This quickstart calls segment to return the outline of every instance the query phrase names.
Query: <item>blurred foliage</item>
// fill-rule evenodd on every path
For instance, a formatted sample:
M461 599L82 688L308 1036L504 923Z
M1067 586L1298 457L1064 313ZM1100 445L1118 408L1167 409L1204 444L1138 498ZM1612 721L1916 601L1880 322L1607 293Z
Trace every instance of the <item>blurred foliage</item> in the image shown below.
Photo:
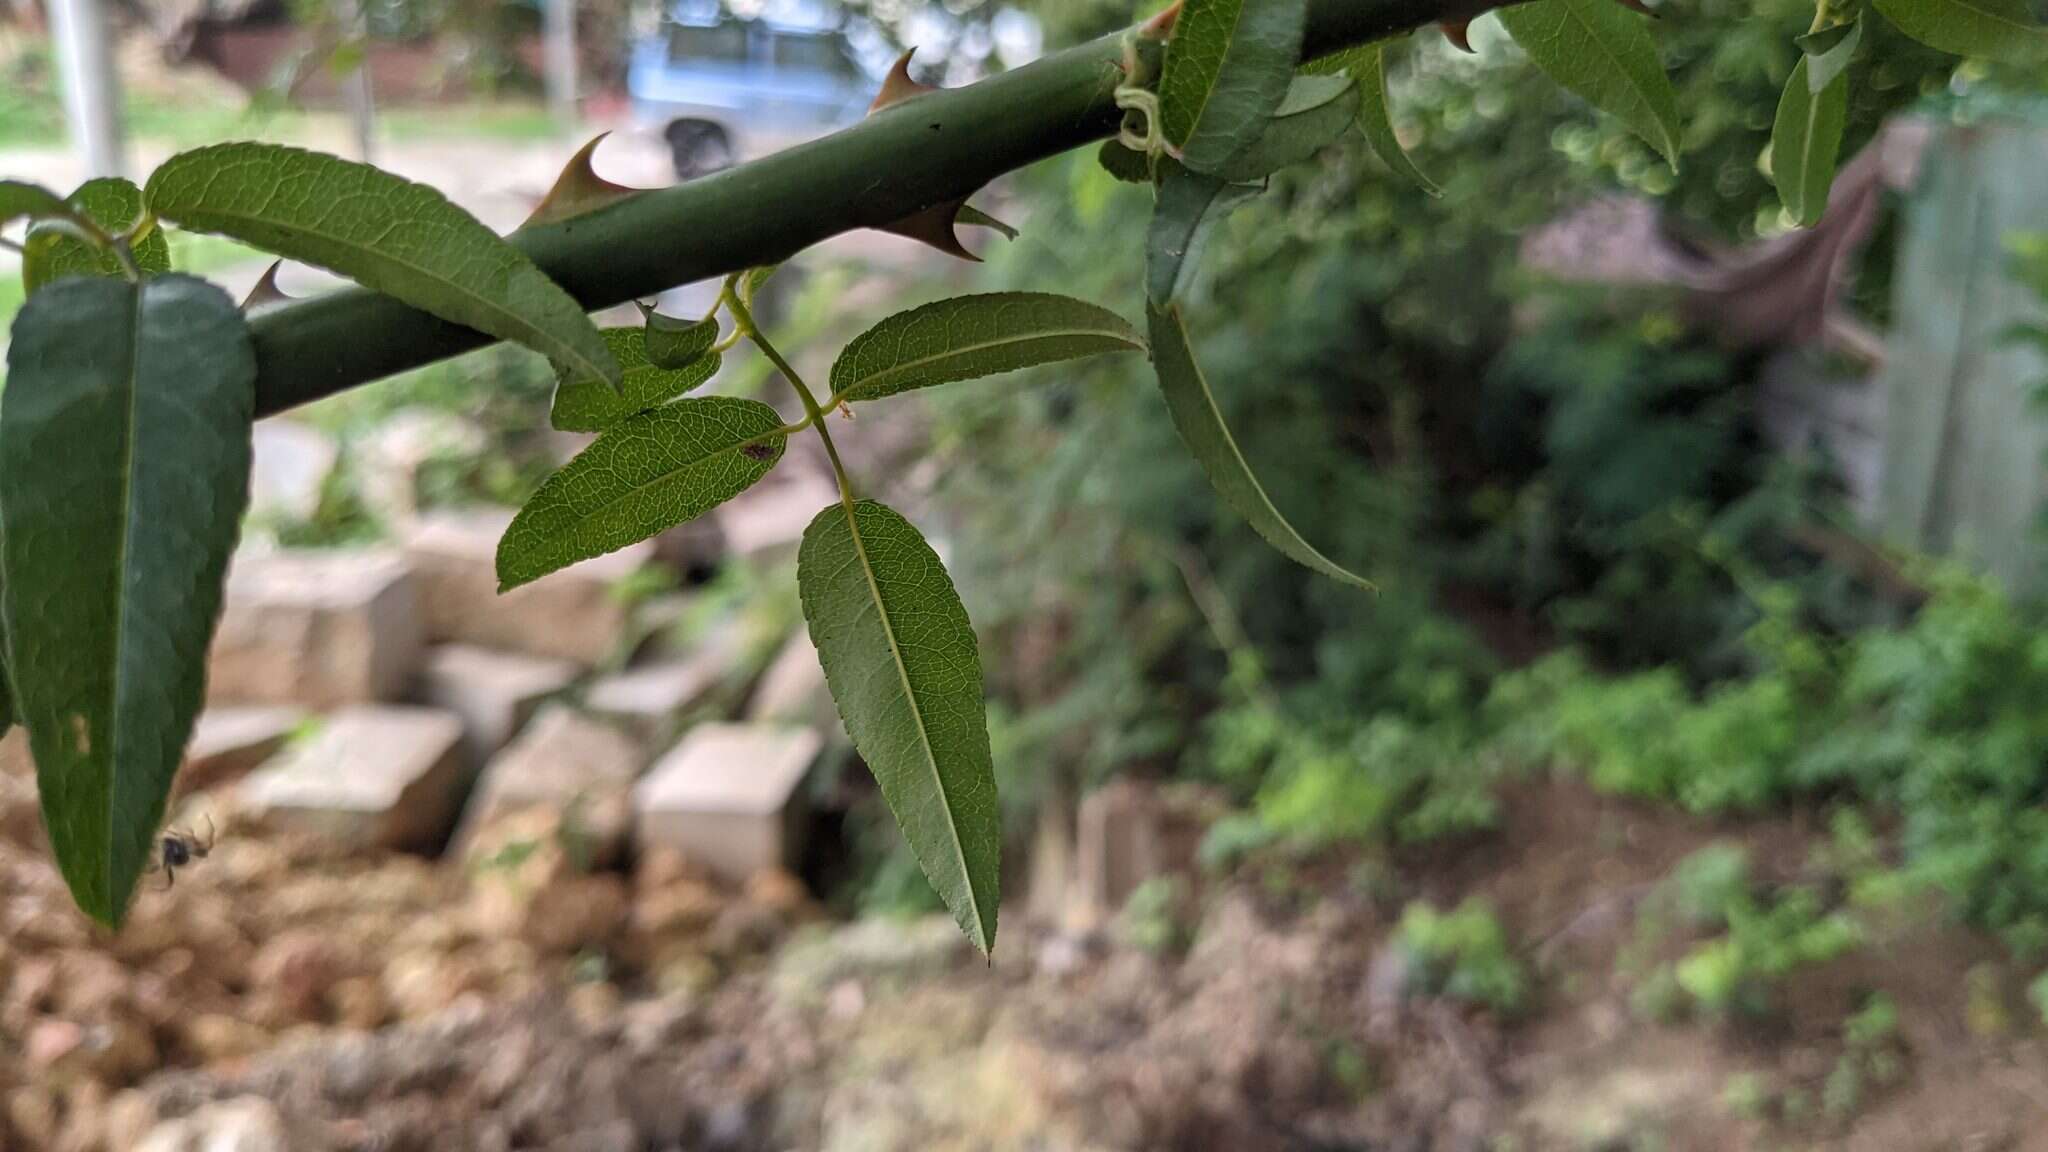
M1395 943L1410 966L1411 978L1423 991L1457 1002L1487 1008L1506 1016L1518 1015L1529 1006L1532 979L1525 965L1514 955L1507 933L1489 903L1474 898L1445 913L1427 902L1411 903L1402 913Z

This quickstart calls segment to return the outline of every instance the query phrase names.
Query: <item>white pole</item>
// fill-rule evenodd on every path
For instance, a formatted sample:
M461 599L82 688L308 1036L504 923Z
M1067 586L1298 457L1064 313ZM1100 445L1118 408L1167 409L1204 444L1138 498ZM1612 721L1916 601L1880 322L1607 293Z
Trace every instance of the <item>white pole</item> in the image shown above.
M375 135L375 104L369 68L370 43L365 12L358 0L337 0L336 19L344 39L358 37L361 49L355 66L339 82L355 138L357 158L365 164L374 163Z
M575 0L545 0L543 73L550 114L559 127L569 128L575 125L577 108L578 66L575 21Z
M118 81L112 61L109 30L101 0L51 0L49 8L67 118L74 149L84 161L89 177L120 176L124 171Z

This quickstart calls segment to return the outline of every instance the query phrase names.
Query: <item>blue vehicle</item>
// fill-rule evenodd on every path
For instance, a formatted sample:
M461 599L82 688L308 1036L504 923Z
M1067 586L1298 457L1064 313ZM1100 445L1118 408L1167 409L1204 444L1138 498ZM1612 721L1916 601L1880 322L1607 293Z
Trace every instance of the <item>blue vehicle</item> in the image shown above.
M767 4L759 17L745 20L729 14L718 0L673 0L656 32L635 41L627 77L635 123L660 133L670 149L677 178L688 179L728 166L743 154L755 154L820 135L860 118L879 88L880 72L855 52L837 7L803 0Z

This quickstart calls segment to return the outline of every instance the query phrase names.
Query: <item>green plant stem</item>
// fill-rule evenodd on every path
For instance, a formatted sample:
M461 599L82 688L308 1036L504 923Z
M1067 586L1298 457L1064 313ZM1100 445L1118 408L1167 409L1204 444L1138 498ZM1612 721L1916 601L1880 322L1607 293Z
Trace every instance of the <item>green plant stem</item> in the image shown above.
M677 285L778 262L828 237L857 228L881 226L972 193L999 175L1116 133L1121 115L1113 93L1123 78L1123 37L1113 34L964 87L918 96L839 132L683 185L650 191L580 217L515 232L509 239L580 302L592 311L659 293ZM251 320L258 362L257 414L270 414L482 346L489 338L364 289L353 288L271 309ZM1304 52L1319 55L1486 10L1485 0L1313 0Z
M728 278L722 293L722 298L734 319L736 330L754 343L791 384L798 394L806 411L805 420L794 426L798 429L807 424L816 430L825 448L835 474L842 501L851 513L853 498L851 483L828 430L825 414L812 391L800 375L759 328L747 303Z

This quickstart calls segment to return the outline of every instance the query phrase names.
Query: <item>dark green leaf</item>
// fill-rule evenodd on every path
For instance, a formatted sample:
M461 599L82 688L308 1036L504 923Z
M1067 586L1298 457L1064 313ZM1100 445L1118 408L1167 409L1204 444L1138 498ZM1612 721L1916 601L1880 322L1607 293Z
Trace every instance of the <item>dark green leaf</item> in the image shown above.
M144 198L158 216L190 229L228 235L282 256L329 269L442 318L536 349L573 374L619 386L619 368L581 307L524 255L437 191L364 164L279 145L245 142L208 146L174 156L151 175Z
M674 400L710 380L720 366L720 356L707 350L677 369L664 369L651 364L645 348L652 342L650 330L632 327L604 329L602 335L623 371L621 388L616 391L596 381L565 376L558 383L551 413L551 425L561 431L599 432L637 414Z
M867 764L924 872L970 939L987 955L996 936L1000 866L1001 829L976 640L964 607L936 553L903 517L882 504L865 500L824 509L805 531L799 554L798 575L804 613L833 697L855 747Z
M1212 228L1234 208L1257 194L1256 187L1233 184L1168 162L1163 164L1156 207L1148 229L1146 253L1147 296L1157 307L1173 301L1184 292L1200 262L1201 253Z
M1217 491L1264 538L1279 551L1307 567L1345 583L1368 588L1372 585L1328 559L1304 540L1273 505L1235 443L1194 356L1178 308L1148 308L1149 329L1159 383L1177 431Z
M30 292L61 277L75 275L118 277L126 274L114 252L74 236L69 228L40 224L31 227L26 240L23 267L24 284ZM125 179L110 177L91 180L80 186L69 198L70 205L109 234L125 234L142 216L142 191ZM138 269L146 275L157 275L170 271L169 245L161 229L153 226L139 240L131 242L131 253Z
M1503 24L1536 65L1559 84L1624 122L1661 152L1674 169L1678 166L1680 123L1675 94L1660 61L1647 18L1612 0L1538 0L1497 12Z
M972 295L937 301L888 317L847 344L830 370L832 393L848 401L874 400L916 389L989 376L1033 366L1109 352L1143 350L1143 339L1120 315L1088 302L1053 294L1016 292Z
M1285 97L1257 139L1226 162L1217 174L1233 182L1255 182L1285 167L1308 160L1339 137L1358 116L1359 98L1356 86L1348 75L1312 75L1295 78Z
M1816 96L1807 82L1812 58L1802 56L1787 82L1776 116L1771 143L1771 167L1783 204L1801 226L1811 226L1823 216L1834 177L1846 120L1849 78L1846 72L1837 72L1832 82Z
M1849 24L1821 33L1812 33L1799 39L1808 63L1809 92L1818 95L1849 67L1862 38L1863 23L1860 17Z
M1167 45L1159 88L1161 129L1183 163L1198 171L1213 173L1261 134L1267 119L1283 99L1298 60L1305 19L1305 0L1185 0Z
M14 180L0 180L0 228L20 218L67 218L74 215L68 204L54 193L38 185Z
M1909 37L1939 51L1957 55L2024 63L2048 58L2048 34L2035 19L2026 0L1872 0L1877 10Z
M1151 184L1153 179L1150 158L1144 153L1124 146L1114 139L1103 142L1098 152L1098 159L1102 167L1118 180L1127 183Z
M248 492L256 362L242 313L221 290L188 276L166 275L143 281L72 277L50 285L29 298L14 327L7 388L0 402L0 570L19 711L30 735L46 822L58 864L81 908L104 924L119 925L150 850L203 690L207 648Z
M759 401L722 397L679 400L628 418L606 430L585 450L547 480L514 518L500 542L496 562L502 592L580 561L622 548L703 514L746 489L771 470L783 453L786 437L776 411Z
M709 352L718 339L719 325L714 315L695 320L687 320L663 315L650 308L642 308L645 327L644 359L655 367L667 369L680 369L689 366Z

